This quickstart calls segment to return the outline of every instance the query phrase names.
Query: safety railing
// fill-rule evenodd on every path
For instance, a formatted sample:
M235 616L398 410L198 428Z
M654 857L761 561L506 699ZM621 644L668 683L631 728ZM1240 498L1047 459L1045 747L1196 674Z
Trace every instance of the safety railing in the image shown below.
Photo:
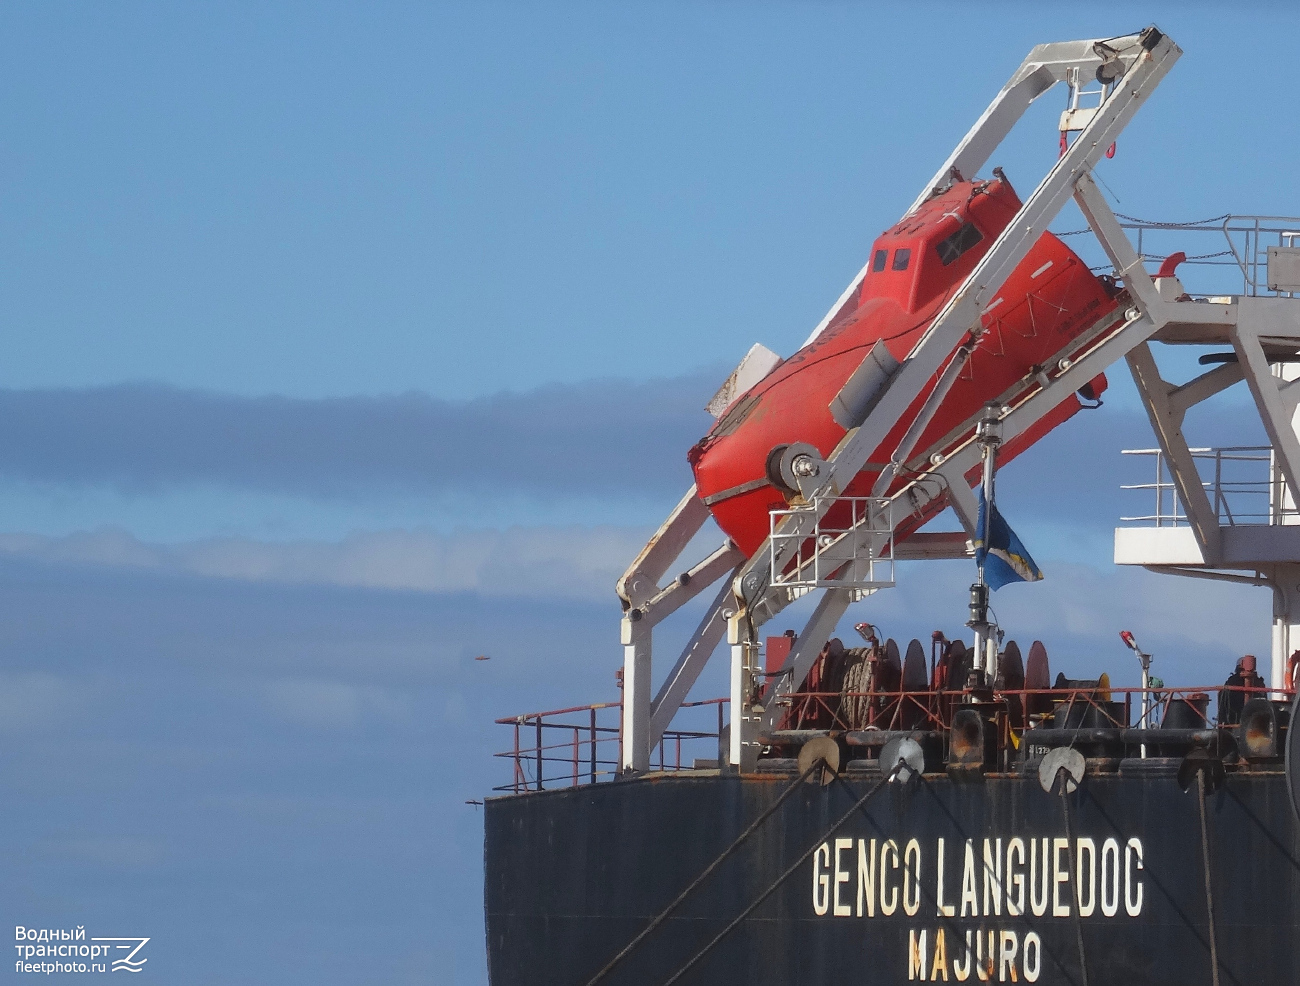
M788 589L794 596L825 587L847 588L862 592L892 586L894 582L892 504L888 498L858 497L815 498L811 503L770 511L769 562L771 585ZM788 518L816 517L811 532L789 533L800 529L802 525L785 523ZM793 561L785 554L793 546Z
M1195 448L1190 450L1198 471L1198 477L1210 500L1216 517L1220 525L1287 525L1300 523L1300 514L1280 472L1274 467L1273 452L1269 446L1236 446L1220 448ZM1154 513L1120 517L1122 522L1167 527L1178 527L1187 525L1185 511L1169 473L1168 462L1161 449L1123 450L1123 455L1151 457L1155 466L1152 482L1123 484L1120 489L1150 491L1154 493Z
M513 747L493 755L511 762L512 778L509 783L495 787L495 791L518 793L596 783L617 777L622 760L622 702L612 702L499 718L495 723L513 728ZM652 755L651 770L674 772L694 768L698 758L716 765L724 726L724 707L730 700L722 698L683 703L679 716L696 720L697 729L676 727L666 731Z
M1187 223L1154 222L1116 213L1122 227L1134 237L1138 254L1145 262L1158 263L1176 252L1188 254L1183 265L1209 269L1204 272L1225 294L1237 290L1248 296L1296 296L1291 292L1270 290L1267 274L1268 247L1300 247L1300 218L1291 217L1229 214ZM1057 233L1063 237L1080 236L1091 232L1085 228ZM1189 290L1191 297L1212 298L1216 292ZM1204 242L1213 249L1197 253L1195 242ZM1101 264L1095 270L1109 270L1109 264Z

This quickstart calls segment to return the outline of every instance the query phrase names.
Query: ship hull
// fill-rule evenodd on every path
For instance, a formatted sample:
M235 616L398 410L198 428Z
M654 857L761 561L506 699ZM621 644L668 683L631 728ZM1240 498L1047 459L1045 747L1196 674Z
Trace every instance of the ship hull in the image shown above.
M1043 791L1035 776L995 776L960 783L938 774L907 785L887 784L836 830L832 827L879 778L851 772L828 788L802 784L696 892L602 981L611 984L663 984L814 846L785 882L682 978L681 983L773 986L930 981L1083 983L1079 935L1089 982L1179 986L1211 982L1210 940L1200 806L1195 785L1185 794L1168 765L1150 763L1090 776L1067 801ZM485 903L490 977L494 986L583 986L796 781L789 775L655 777L493 799L486 804ZM1300 931L1300 843L1282 772L1233 773L1204 803L1221 983L1300 983L1294 944Z

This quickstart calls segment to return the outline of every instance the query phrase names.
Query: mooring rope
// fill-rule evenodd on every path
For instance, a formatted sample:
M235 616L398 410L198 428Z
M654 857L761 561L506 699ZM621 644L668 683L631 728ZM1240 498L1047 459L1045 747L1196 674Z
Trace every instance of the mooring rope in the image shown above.
M1062 803L1067 843L1067 861L1075 891L1075 904L1074 908L1076 937L1083 986L1089 986L1089 981L1083 932L1081 908L1082 898L1082 889L1079 885L1079 875L1075 860L1076 849L1072 830L1069 807L1068 786L1071 776L1066 767L1062 766L1057 773L1056 784Z
M966 832L939 795L931 782L922 775L920 779L923 788L930 793L939 810L943 812L963 839L967 838ZM1052 961L1069 983L1074 986L1075 979L1058 954L1044 942L1041 949ZM1038 933L1039 927L1029 916L1030 906L1026 906L1018 916L1019 920L1029 932ZM992 878L997 883L998 877L986 858L982 868L986 879ZM959 929L951 919L944 919L943 923L947 929L954 932L954 939L960 941ZM937 897L925 886L921 886L921 891L928 901L937 905ZM868 816L868 821L875 825L874 820Z
M784 789L774 803L766 809L717 857L662 911L594 976L585 986L594 986L606 976L657 928L728 858L769 818L773 815L798 787L810 776L826 764L820 757L799 777Z
M662 986L672 986L697 964L764 902L817 851L826 839L845 825L853 815L891 780L907 764L901 762L864 795L838 820L826 831L820 840L812 845L765 890L732 921L665 982Z
M1201 845L1205 878L1205 887L1207 906L1210 952L1212 968L1212 986L1219 986L1219 968L1217 956L1217 942L1215 924L1211 865L1207 827L1205 770L1197 770L1198 801L1201 831Z

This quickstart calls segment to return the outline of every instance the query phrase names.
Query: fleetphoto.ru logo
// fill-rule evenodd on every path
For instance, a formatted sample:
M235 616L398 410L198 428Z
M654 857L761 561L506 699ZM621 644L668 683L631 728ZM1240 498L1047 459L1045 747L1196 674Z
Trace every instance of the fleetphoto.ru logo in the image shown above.
M22 973L64 973L141 972L148 959L139 954L151 939L147 937L88 937L83 925L73 930L28 928L20 924L16 929L16 949L18 954L15 971Z

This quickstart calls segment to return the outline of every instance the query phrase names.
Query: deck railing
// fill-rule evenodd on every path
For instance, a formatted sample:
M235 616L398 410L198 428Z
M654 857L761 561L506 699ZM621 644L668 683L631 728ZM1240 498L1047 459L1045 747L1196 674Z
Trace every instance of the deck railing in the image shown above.
M512 762L512 782L493 788L497 791L519 792L591 784L612 779L619 773L622 757L622 702L610 702L496 719L497 724L513 727L513 748L493 755ZM698 728L684 728L686 723L665 731L652 756L651 769L673 772L694 768L697 758L716 763L724 726L723 706L730 701L725 698L683 703L684 717L697 719Z
M1199 268L1197 281L1210 280L1213 285L1188 285L1191 295L1202 299L1238 290L1246 296L1294 296L1293 292L1276 291L1268 285L1267 266L1269 247L1287 248L1300 246L1300 218L1246 215L1223 215L1206 220L1187 223L1152 222L1116 213L1122 228L1135 239L1137 252L1144 262L1157 263L1180 250L1188 256L1182 265ZM1084 240L1071 245L1082 246L1084 255L1102 261L1096 245L1089 243L1088 229L1075 229L1056 234L1063 237L1084 236ZM1114 269L1109 263L1101 263L1093 269L1105 273ZM1197 286L1213 286L1213 291L1196 291Z
M1194 448L1190 450L1204 488L1220 525L1288 525L1300 523L1300 515L1279 470L1273 468L1273 452L1269 446L1235 446L1218 448ZM1155 465L1152 482L1125 484L1120 489L1150 491L1154 492L1154 513L1120 517L1122 522L1167 527L1186 527L1187 519L1175 487L1170 477L1166 458L1160 449L1123 450L1122 455L1150 457Z

